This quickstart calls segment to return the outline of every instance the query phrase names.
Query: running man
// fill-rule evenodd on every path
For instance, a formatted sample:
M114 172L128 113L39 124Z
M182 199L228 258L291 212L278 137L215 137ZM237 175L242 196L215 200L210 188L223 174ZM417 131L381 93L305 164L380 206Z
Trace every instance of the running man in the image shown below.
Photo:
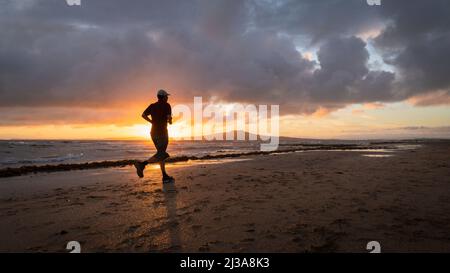
M151 137L157 151L157 153L147 160L142 162L136 162L134 165L137 171L137 175L141 178L144 177L143 172L147 164L152 163L159 162L161 171L163 176L161 181L164 183L174 182L174 178L167 174L165 168L165 160L170 156L166 151L168 144L168 136L167 123L172 124L171 105L167 102L169 94L164 90L158 90L157 95L158 101L149 105L142 115L144 119L152 124L151 131ZM151 116L151 119L148 117Z

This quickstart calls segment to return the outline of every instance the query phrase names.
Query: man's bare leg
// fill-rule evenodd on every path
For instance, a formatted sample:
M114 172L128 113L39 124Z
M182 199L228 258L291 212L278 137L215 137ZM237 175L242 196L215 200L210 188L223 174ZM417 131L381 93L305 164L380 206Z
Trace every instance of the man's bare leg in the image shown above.
M161 171L163 176L163 183L167 183L174 182L174 178L170 176L166 173L165 166L165 160L163 160L159 162Z
M167 177L168 176L165 169L165 160L163 160L159 162L160 167L163 177Z

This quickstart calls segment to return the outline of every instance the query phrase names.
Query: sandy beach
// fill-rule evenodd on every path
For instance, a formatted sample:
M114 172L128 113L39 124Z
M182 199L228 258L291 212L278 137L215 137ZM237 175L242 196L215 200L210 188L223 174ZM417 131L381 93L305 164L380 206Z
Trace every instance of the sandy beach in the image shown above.
M450 142L429 142L415 149L407 149L381 156L375 151L313 151L247 156L237 158L174 163L167 166L168 172L176 178L176 184L162 185L159 171L156 166L147 167L144 179L138 179L132 166L124 167L36 174L0 179L0 252L67 252L66 245L69 241L81 242L82 252L367 252L366 243L374 240L380 242L383 252L450 252Z

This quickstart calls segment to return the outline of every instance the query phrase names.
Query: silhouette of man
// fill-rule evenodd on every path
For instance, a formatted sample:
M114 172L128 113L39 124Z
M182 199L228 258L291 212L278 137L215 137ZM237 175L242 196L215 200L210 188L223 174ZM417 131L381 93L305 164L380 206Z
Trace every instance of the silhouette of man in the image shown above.
M147 160L142 162L137 162L133 165L136 167L137 174L141 179L144 175L143 172L147 164L157 162L159 162L161 171L163 176L162 179L163 183L167 183L174 182L174 178L167 174L165 168L165 160L170 156L166 151L168 144L168 136L167 123L172 124L171 105L167 102L169 94L164 90L158 90L157 95L158 101L149 105L142 115L144 119L152 124L151 131L151 137L157 151L157 153ZM151 119L148 117L151 116Z

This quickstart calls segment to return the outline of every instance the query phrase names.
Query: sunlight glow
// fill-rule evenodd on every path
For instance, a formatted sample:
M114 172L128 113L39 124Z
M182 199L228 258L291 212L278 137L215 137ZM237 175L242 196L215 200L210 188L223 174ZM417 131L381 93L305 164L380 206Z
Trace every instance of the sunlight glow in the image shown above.
M438 106L419 107L410 102L384 104L376 103L351 105L333 112L329 112L325 109L321 109L313 115L288 115L280 117L280 136L286 136L308 138L363 138L367 136L373 136L373 132L377 132L377 136L390 135L395 129L407 127L428 127L432 129L445 130L445 126L450 128L450 108L444 105ZM96 124L74 124L70 125L60 124L51 125L47 124L39 125L13 126L0 126L0 139L126 139L149 140L151 125L147 124L138 117L127 123L131 125L121 124L117 125L110 121ZM193 131L192 124L187 124L184 120L174 118L174 123L168 126L169 136L173 139L185 139L190 136L192 131L193 135L200 135L214 131L216 124L210 120L203 123L203 131ZM409 134L414 135L420 131L402 132L405 137ZM230 112L233 106L225 104L223 109ZM446 132L438 134L442 136L449 136Z

